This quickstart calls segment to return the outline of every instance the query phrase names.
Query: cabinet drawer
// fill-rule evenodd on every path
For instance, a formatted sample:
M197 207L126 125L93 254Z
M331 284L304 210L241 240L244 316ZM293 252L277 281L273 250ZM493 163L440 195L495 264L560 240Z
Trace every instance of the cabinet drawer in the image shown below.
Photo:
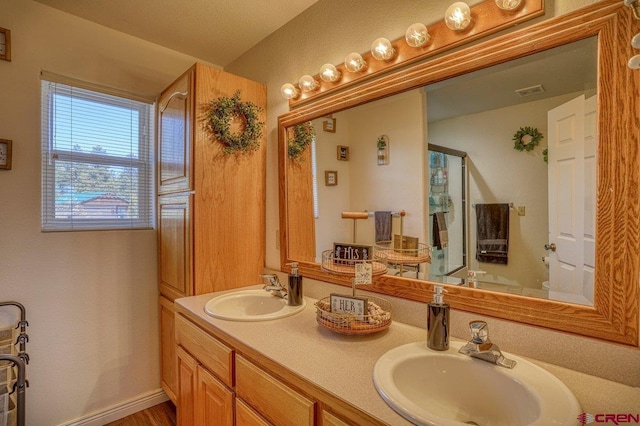
M325 426L349 426L349 424L343 421L337 417L330 413L324 410L322 410L322 420L323 418L322 425Z
M236 359L236 394L243 399L264 416L269 421L280 426L290 426L313 425L314 421L315 403L298 393L250 362L238 355Z
M243 401L239 399L236 399L236 426L273 426L262 417Z
M202 365L217 376L220 380L228 386L233 388L233 373L234 351L179 314L176 317L175 329L176 327L176 343L181 346L188 352L201 362Z

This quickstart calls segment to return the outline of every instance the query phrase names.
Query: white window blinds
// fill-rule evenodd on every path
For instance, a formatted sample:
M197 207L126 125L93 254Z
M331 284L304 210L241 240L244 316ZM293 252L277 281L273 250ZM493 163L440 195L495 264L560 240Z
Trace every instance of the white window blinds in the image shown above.
M43 73L41 82L42 94L41 103L42 137L42 231L55 231L127 229L147 229L153 227L153 164L152 147L153 103L112 94L112 90L98 88L84 83L76 84L71 80Z

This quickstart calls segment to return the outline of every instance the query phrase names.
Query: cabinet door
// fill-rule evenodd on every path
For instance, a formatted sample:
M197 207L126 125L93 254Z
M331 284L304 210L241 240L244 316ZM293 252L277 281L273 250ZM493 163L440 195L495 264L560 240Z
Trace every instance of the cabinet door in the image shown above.
M234 394L229 390L209 372L200 366L198 366L197 373L197 378L198 388L196 397L197 399L195 424L205 426L213 425L220 426L234 426Z
M158 194L192 189L190 167L191 163L192 119L193 98L192 89L194 72L193 68L177 80L163 92L158 102L157 133L158 139Z
M176 195L168 195L159 197L158 208L158 248L160 292L171 300L193 294L192 273L192 249L191 245L192 225L191 211L192 195L188 193Z
M180 347L177 347L177 353L178 375L178 393L177 416L178 426L190 426L195 425L195 412L197 404L197 370L198 366L196 360Z
M178 390L176 345L175 332L175 309L173 303L164 297L160 296L159 300L160 318L161 368L161 379L162 387L173 402L177 405L177 396Z

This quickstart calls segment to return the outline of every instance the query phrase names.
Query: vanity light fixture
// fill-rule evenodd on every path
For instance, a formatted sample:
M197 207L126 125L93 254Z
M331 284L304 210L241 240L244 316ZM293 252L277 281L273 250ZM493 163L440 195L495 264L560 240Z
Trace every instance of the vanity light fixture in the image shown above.
M352 85L403 65L407 65L444 52L464 42L469 42L529 20L544 14L544 0L505 0L481 1L471 7L462 0L452 3L449 7L443 19L429 26L418 22L411 25L406 30L403 37L391 40L383 38L378 39L372 44L370 52L363 53L351 52L345 59L343 64L335 65L326 62L320 69L318 75L313 75L316 85L309 81L310 86L305 87L304 80L299 84L282 86L283 97L288 99L290 109L319 97L325 96L348 85ZM622 0L634 4L640 4L640 0ZM502 8L511 8L506 14ZM475 20L471 16L483 18ZM473 31L468 30L473 25Z
M385 38L378 38L372 43L371 50L372 55L375 59L380 60L389 61L395 57L396 51L389 40Z
M286 83L281 86L281 92L282 96L286 99L294 99L298 97L299 95L299 91L293 85L289 83Z
M307 93L305 92L310 92L318 88L320 86L319 85L318 81L314 79L311 75L303 75L299 80L299 86L302 92Z
M512 11L518 8L522 2L521 0L495 0L496 5L497 5L500 9L508 11Z
M631 57L628 62L628 67L631 69L640 69L640 55L636 55L632 57Z
M344 65L346 69L350 72L354 73L362 71L366 66L366 62L360 54L356 52L352 52L345 58Z
M471 22L471 15L469 6L463 2L455 2L448 7L445 13L444 20L447 27L452 30L456 31L460 31L464 30L468 27Z
M635 34L631 41L631 46L636 49L640 49L640 32L636 34Z
M341 74L333 64L327 63L320 68L319 76L322 80L326 82L335 82L339 80L341 76Z
M408 27L405 33L405 39L408 45L416 48L424 46L430 39L427 27L421 23L415 23Z

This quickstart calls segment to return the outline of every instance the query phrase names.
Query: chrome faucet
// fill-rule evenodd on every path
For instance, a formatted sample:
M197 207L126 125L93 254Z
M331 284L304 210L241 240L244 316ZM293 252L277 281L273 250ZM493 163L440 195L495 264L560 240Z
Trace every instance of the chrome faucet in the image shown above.
M469 323L472 339L464 346L460 348L459 353L483 360L497 365L503 367L511 369L516 365L516 361L504 357L498 346L492 343L488 336L488 324L484 321L475 320Z
M263 287L264 290L270 292L275 296L286 299L287 297L287 290L283 287L279 281L278 277L274 274L265 274L260 276L265 280L266 284Z

